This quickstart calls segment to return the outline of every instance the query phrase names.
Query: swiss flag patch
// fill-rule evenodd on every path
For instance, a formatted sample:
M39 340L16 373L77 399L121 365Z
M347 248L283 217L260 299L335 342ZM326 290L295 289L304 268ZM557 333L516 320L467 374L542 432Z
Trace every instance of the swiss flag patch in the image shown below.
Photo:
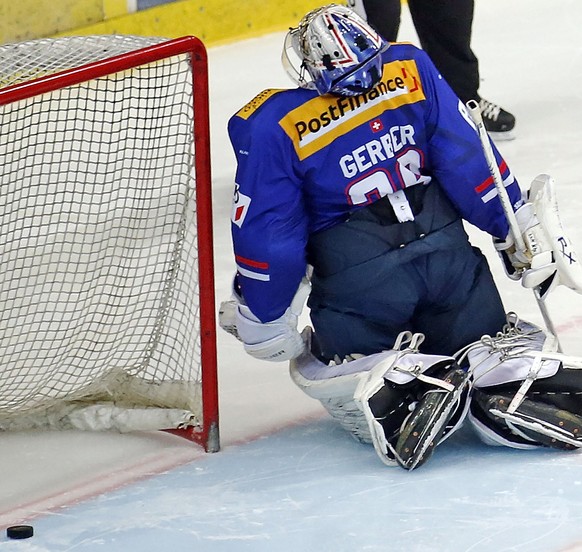
M238 184L235 187L235 189L231 214L231 221L238 226L241 227L243 223L249 208L251 202L251 198L241 193Z
M369 123L372 132L376 133L384 129L381 119L375 119Z

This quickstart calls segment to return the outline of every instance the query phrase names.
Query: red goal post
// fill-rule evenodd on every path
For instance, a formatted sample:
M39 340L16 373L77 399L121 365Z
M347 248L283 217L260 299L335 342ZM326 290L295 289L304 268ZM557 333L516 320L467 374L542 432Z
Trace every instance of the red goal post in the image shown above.
M207 53L203 43L196 36L169 40L142 37L98 36L49 39L0 46L0 165L2 172L0 251L3 267L0 277L0 430L36 427L131 430L161 429L175 432L213 451L219 450L217 372L212 223Z

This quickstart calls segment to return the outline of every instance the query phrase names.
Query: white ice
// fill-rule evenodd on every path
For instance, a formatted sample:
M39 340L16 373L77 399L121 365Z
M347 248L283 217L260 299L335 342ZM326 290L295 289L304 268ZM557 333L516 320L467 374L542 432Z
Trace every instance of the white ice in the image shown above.
M0 551L240 551L468 551L570 552L582 549L582 454L550 451L515 451L484 446L466 429L439 447L431 461L414 473L385 467L376 457L373 448L356 443L325 414L319 404L303 395L290 381L285 365L261 363L245 356L239 344L227 334L218 333L222 452L209 456L190 443L160 432L128 435L69 432L0 434L0 528L16 523L31 523L36 536L25 541L9 541L0 534ZM497 143L523 187L539 173L549 173L556 179L563 223L582 253L582 193L579 182L582 169L582 43L578 42L582 21L581 0L488 0L476 3L473 47L480 60L482 95L512 111L517 117L516 140ZM226 123L231 114L263 89L290 86L278 62L283 33L210 49L211 107L217 300L228 297L233 265L228 225L235 162L226 133ZM582 355L582 297L562 287L551 295L548 304L565 352ZM471 230L474 241L487 253L508 309L541 324L540 313L531 293L505 278L487 237ZM400 39L417 41L406 13Z

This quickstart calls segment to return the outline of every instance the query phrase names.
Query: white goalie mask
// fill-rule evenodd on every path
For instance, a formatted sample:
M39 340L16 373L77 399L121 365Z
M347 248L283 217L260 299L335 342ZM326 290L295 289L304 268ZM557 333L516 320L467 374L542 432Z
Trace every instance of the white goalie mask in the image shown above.
M291 78L300 86L306 88L315 88L322 95L329 93L352 96L361 94L371 89L380 81L382 73L382 54L390 45L353 11L343 6L332 4L309 12L303 17L297 28L291 28L285 39L282 60L283 66Z

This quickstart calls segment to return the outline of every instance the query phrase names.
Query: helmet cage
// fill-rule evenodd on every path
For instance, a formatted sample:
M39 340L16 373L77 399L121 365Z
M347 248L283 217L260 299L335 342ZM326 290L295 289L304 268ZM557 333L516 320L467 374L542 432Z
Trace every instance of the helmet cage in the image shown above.
M370 90L380 81L382 74L382 59L380 53L371 58L360 66L342 76L336 80L332 80L329 84L325 82L324 86L329 86L329 92L340 95L358 95Z
M333 4L310 12L300 21L297 28L291 29L287 35L282 58L283 64L291 78L302 87L315 87L321 95L331 92L342 95L357 95L369 90L380 80L382 65L381 54L388 48L388 44L364 21L356 14L347 8Z

